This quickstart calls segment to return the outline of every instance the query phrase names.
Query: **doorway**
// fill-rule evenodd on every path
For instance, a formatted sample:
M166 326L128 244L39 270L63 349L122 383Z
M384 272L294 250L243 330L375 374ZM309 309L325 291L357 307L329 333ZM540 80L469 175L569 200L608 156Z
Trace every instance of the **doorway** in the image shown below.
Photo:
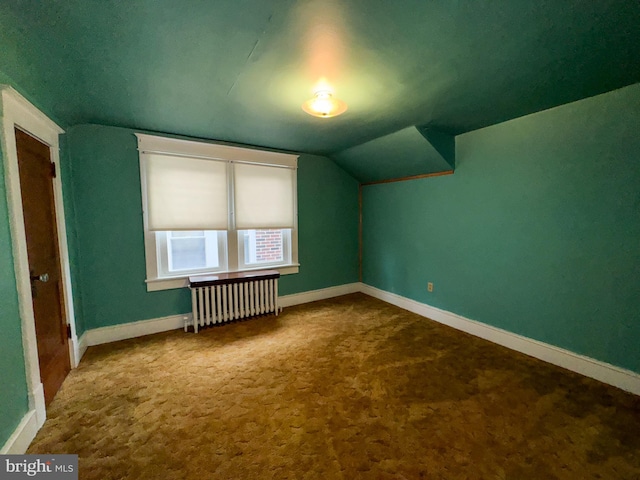
M10 86L0 84L0 162L3 166L11 239L11 247L18 300L19 316L15 321L20 322L28 402L27 410L13 433L3 448L3 453L24 453L29 444L46 420L46 411L43 379L49 383L41 374L39 350L50 345L42 346L36 331L35 307L32 288L37 289L36 298L55 296L50 291L42 290L53 276L46 265L41 272L30 266L23 208L23 201L17 147L16 128L46 146L50 163L60 166L60 136L65 131ZM60 314L62 318L57 327L58 334L67 333L65 323L71 325L71 340L53 336L59 342L66 341L69 348L66 356L59 350L58 362L65 365L65 357L70 359L71 367L76 367L86 348L83 338L78 339L75 324L75 317L67 237L62 183L59 168L56 176L53 180L53 202L55 215L51 221L53 230L56 234L58 259L56 273L59 279L56 287ZM56 387L47 389L48 400L52 399ZM14 398L18 401L21 392L15 392ZM54 353L48 357L57 357Z
M53 180L56 175L55 165L51 160L49 147L32 136L16 128L15 133L25 231L26 237L32 301L34 315L40 375L44 390L45 406L52 401L70 370L70 361L68 340L70 336L70 330L67 326L64 304L62 279L57 232Z

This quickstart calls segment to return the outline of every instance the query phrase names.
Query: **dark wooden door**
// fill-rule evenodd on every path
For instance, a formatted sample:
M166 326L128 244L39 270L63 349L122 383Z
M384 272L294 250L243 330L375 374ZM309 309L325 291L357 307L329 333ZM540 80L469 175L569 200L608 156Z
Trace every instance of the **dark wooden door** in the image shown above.
M28 257L30 273L40 372L43 384L46 404L51 402L70 370L70 364L66 316L64 307L54 199L53 180L55 170L51 161L49 147L26 133L15 129Z

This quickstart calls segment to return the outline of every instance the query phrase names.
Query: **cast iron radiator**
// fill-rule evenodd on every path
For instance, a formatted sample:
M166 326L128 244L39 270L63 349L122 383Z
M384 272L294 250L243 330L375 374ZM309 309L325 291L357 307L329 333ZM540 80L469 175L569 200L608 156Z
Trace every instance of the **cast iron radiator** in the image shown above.
M276 270L194 276L189 277L189 287L191 291L193 320L186 319L184 328L187 332L188 325L192 323L196 334L199 328L264 314L279 313L278 300L278 280L280 273Z

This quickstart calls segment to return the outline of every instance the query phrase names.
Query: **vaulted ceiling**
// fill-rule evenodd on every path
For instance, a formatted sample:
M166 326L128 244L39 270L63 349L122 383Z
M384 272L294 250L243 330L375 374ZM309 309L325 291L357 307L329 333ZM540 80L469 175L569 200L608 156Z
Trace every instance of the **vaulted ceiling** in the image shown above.
M631 84L640 81L640 3L636 0L512 0L490 1L464 0L135 0L3 0L0 6L0 73L27 92L48 92L37 100L64 124L93 123L122 126L308 153L342 156L344 151L416 126L454 135ZM300 109L320 81L326 81L349 106L347 113L331 119L312 118Z

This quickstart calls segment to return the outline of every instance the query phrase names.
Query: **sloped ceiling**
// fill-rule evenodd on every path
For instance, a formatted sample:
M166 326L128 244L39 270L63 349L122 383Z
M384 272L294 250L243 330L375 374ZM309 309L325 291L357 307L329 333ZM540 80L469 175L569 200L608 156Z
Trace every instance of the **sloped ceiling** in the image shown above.
M434 135L432 130L409 127L399 131L347 149L332 155L332 159L348 172L362 183L370 183L439 172L452 171L455 167L455 152L454 137L438 132Z
M340 152L418 125L454 135L640 81L640 3L636 0L507 0L486 2L474 0L423 1L321 0L50 0L46 1L4 0L0 4L0 78L13 83L67 126L82 123L115 125L315 154L342 156ZM308 117L300 108L322 78L331 85L336 95L348 103L349 111L331 120Z

